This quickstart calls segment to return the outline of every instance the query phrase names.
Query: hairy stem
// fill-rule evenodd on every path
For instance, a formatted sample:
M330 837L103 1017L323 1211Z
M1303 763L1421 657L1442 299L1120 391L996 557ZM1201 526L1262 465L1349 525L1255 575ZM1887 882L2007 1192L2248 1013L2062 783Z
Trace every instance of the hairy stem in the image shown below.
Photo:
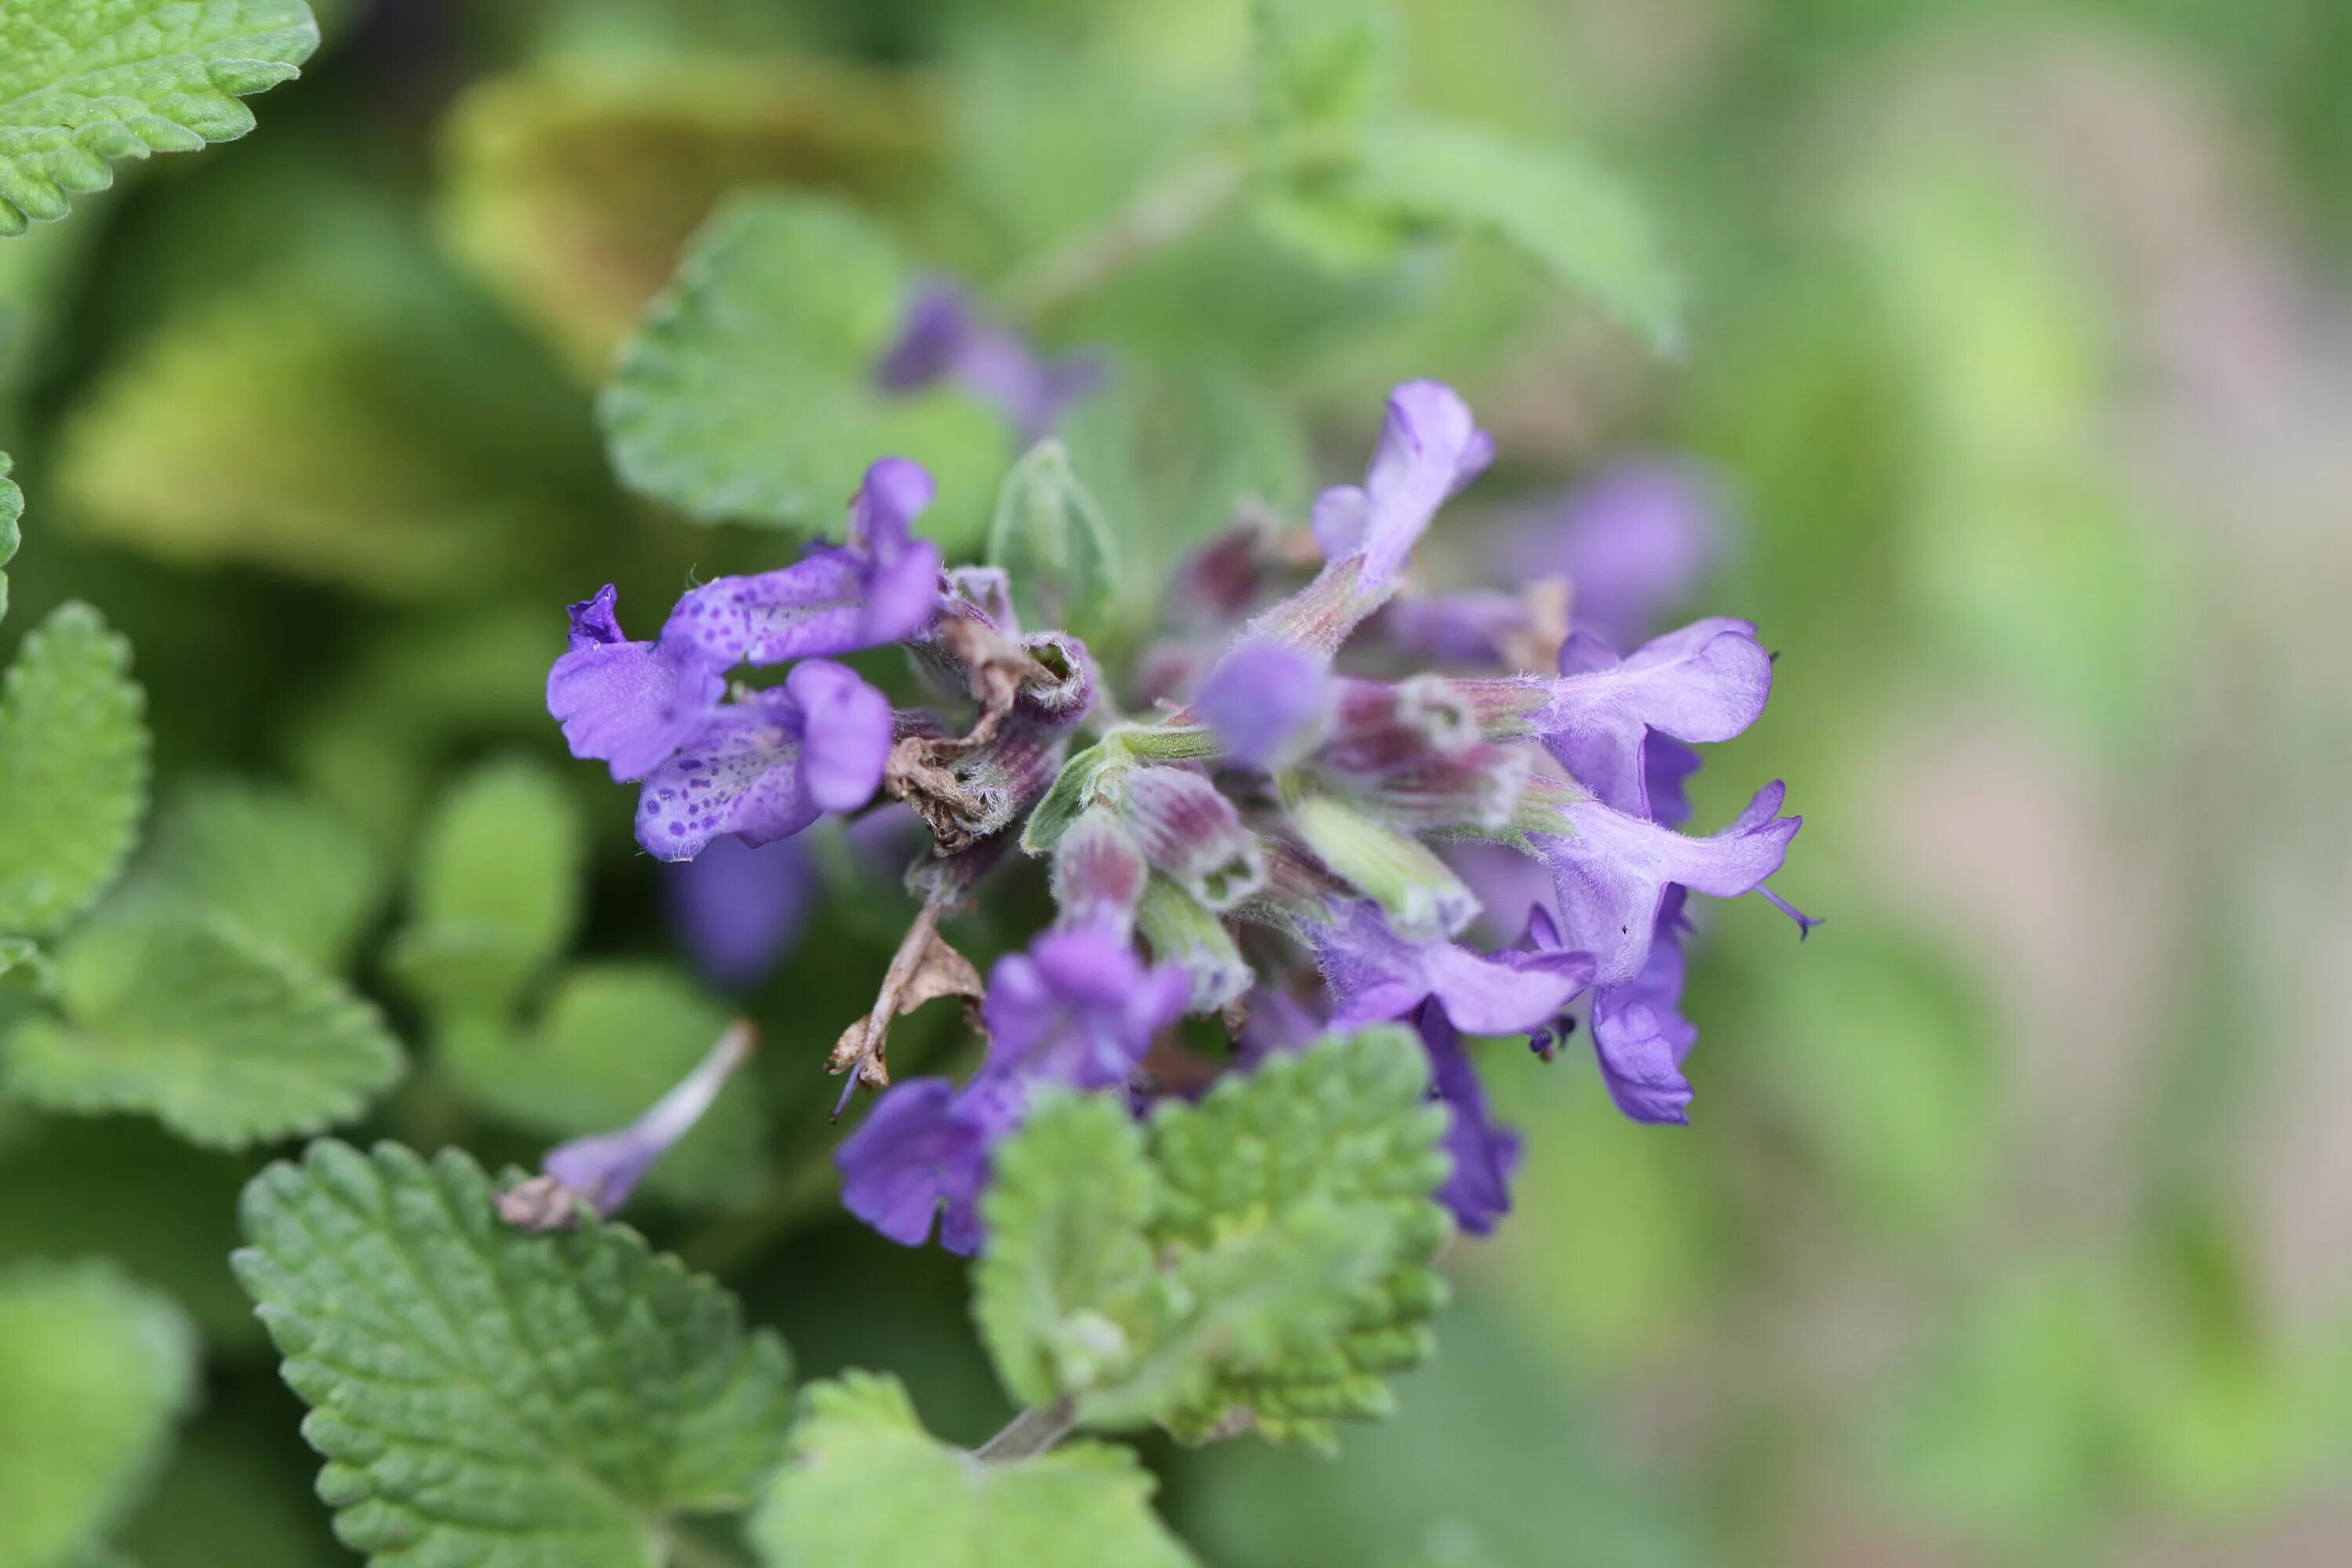
M1241 195L1246 184L1247 166L1234 153L1217 150L1180 164L1098 228L1051 248L1018 270L1003 289L1002 303L1009 313L1034 325L1063 310L1139 258L1174 244L1205 226Z
M1027 1408L1016 1415L1007 1426L975 1451L975 1458L984 1462L1005 1462L1027 1458L1048 1451L1071 1431L1076 1422L1072 1402L1066 1397L1048 1406Z

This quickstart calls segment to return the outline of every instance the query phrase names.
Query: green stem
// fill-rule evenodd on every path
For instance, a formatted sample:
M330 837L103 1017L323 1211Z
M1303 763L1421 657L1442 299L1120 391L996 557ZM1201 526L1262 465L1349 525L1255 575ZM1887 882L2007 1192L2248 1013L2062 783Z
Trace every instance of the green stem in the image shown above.
M1034 325L1067 307L1135 261L1193 234L1240 197L1245 188L1248 170L1244 161L1230 152L1214 151L1180 164L1100 227L1050 248L1018 270L1002 290L1002 304L1008 313Z
M1072 1430L1076 1421L1072 1402L1066 1397L1048 1406L1024 1409L1003 1429L974 1452L974 1457L984 1462L1006 1462L1032 1457L1049 1450Z

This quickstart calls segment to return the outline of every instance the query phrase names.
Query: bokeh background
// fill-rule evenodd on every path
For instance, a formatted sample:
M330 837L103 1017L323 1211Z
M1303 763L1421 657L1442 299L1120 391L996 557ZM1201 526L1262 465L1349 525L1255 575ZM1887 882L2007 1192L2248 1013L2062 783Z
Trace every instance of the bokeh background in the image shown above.
M1695 1124L1678 1131L1622 1122L1575 1049L1549 1068L1496 1046L1489 1077L1530 1145L1516 1214L1496 1239L1455 1247L1461 1294L1393 1424L1349 1434L1342 1457L1151 1447L1171 1519L1215 1563L1371 1568L2352 1563L2352 9L2338 1L1409 0L1402 91L1416 105L1586 149L1642 190L1689 286L1687 351L1658 359L1496 246L1448 243L1347 265L1235 220L1150 258L1044 324L1051 345L1101 344L1168 495L1249 488L1288 510L1360 466L1391 382L1432 374L1460 384L1500 443L1498 468L1446 514L1423 570L1440 586L1507 584L1511 542L1623 507L1680 508L1704 548L1684 608L1753 617L1780 658L1771 709L1700 777L1703 822L1778 775L1808 821L1779 888L1829 923L1803 943L1760 903L1714 910L1693 976ZM1235 108L1247 40L1241 0L338 0L304 79L268 95L247 141L152 166L0 252L0 436L30 500L10 638L62 597L91 599L132 637L157 737L160 797L235 775L325 802L401 881L453 789L536 789L582 837L577 935L541 1030L642 1100L740 1004L769 1041L719 1150L648 1203L641 1223L740 1289L813 1373L856 1363L899 1371L939 1430L974 1440L1003 1419L951 1259L899 1252L841 1217L824 1189L821 1055L878 972L903 913L854 845L825 838L768 869L813 891L760 977L692 978L655 868L628 845L629 797L563 755L540 697L566 603L613 579L645 616L697 575L780 562L790 536L698 525L628 497L609 474L591 405L614 353L712 202L740 185L822 186L863 207L919 262L988 286L1109 215ZM120 1538L150 1568L339 1562L290 1400L226 1270L236 1187L261 1160L194 1153L137 1120L53 1121L0 1104L0 1258L110 1253L194 1316L206 1370L175 1448ZM554 1107L420 1023L379 955L358 972L415 1039L421 1067L366 1131L520 1161L605 1106Z

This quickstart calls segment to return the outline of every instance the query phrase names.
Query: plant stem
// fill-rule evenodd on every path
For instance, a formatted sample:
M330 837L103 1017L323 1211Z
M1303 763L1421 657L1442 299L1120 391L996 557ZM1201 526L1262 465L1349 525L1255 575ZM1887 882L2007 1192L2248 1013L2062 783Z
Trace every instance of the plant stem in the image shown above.
M1248 172L1243 160L1230 152L1213 151L1179 164L1100 227L1048 249L1019 269L1003 288L1001 302L1009 314L1034 325L1072 304L1134 261L1181 240L1199 229L1242 195Z
M1048 1451L1068 1434L1076 1423L1072 1402L1066 1397L1048 1406L1026 1408L973 1453L982 1462L1005 1462L1027 1458Z

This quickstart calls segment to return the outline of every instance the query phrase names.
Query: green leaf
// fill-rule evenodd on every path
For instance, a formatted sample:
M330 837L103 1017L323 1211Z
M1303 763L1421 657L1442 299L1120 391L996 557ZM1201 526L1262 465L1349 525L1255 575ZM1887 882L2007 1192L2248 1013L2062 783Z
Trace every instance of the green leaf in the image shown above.
M339 974L350 964L355 942L380 910L387 889L386 868L366 841L314 800L283 788L230 780L214 780L187 787L170 800L161 814L152 847L134 880L142 894L180 900L219 915L258 941L320 972Z
M685 977L659 963L637 962L583 966L562 977L536 1029L520 1032L499 1021L470 1020L448 1029L438 1041L437 1060L455 1091L479 1109L536 1133L557 1139L614 1130L634 1119L698 1064L730 1021L731 1014ZM688 1204L730 1204L756 1193L763 1171L764 1120L754 1084L739 1074L696 1126L662 1159L646 1180L648 1191Z
M131 847L146 801L149 744L140 688L129 678L130 647L88 605L70 602L55 610L27 637L0 690L0 931L41 936L63 928L114 880Z
M237 100L293 78L319 43L317 26L302 0L213 0L198 5L176 0L14 0L0 11L0 235L21 235L30 219L58 220L69 211L71 195L106 189L112 181L109 160L192 150L244 135L255 126L252 112Z
M1168 1305L1151 1295L1157 1271L1149 1228L1159 1206L1159 1178L1145 1152L1143 1134L1122 1104L1109 1099L1059 1097L1034 1112L1019 1132L998 1148L985 1205L990 1241L975 1271L973 1308L977 1324L1008 1392L1024 1405L1046 1405L1066 1394L1084 1393L1123 1375L1136 1359L1138 1330L1157 1335Z
M1328 1247L1332 1220L1313 1213L1321 1205L1336 1217L1375 1212L1388 1222L1363 1226L1378 1251L1370 1279L1334 1268L1328 1279L1341 1309L1336 1332L1292 1295L1269 1317L1272 1329L1298 1325L1276 1352L1246 1355L1204 1396L1165 1420L1180 1438L1198 1439L1246 1424L1270 1439L1332 1443L1335 1419L1385 1416L1393 1405L1384 1375L1417 1365L1431 1348L1427 1321L1444 1302L1445 1284L1429 1263L1450 1233L1450 1219L1431 1196L1445 1176L1443 1110L1425 1103L1428 1065L1416 1039L1402 1029L1382 1026L1274 1059L1247 1078L1227 1079L1196 1106L1168 1104L1151 1119L1151 1143L1167 1191L1156 1237L1161 1246L1214 1256L1268 1236Z
M250 1244L234 1262L285 1359L285 1379L313 1409L303 1432L327 1460L318 1484L345 1543L380 1562L463 1563L481 1568L659 1568L675 1514L742 1507L781 1458L790 1402L787 1352L772 1333L745 1331L735 1300L622 1226L593 1223L556 1236L515 1233L494 1217L492 1183L466 1154L446 1151L430 1163L398 1145L379 1145L372 1155L327 1141L262 1173L246 1191L241 1215Z
M485 763L451 788L425 826L417 852L410 919L390 952L390 963L405 985L430 1007L494 1014L509 1007L572 940L580 907L583 847L578 811L560 778L538 763L518 759Z
M754 1517L751 1533L767 1568L1184 1568L1195 1561L1150 1511L1152 1479L1126 1449L1089 1443L1074 1443L1033 1458L985 1463L926 1434L900 1384L887 1376L854 1373L807 1390L807 1412L793 1435L793 1458Z
M31 1262L0 1271L0 1568L57 1568L97 1549L101 1535L144 1488L194 1388L197 1349L186 1321L168 1299L127 1279L109 1264Z
M1447 1168L1437 1148L1444 1115L1423 1104L1427 1070L1416 1041L1386 1028L1325 1044L1223 1084L1199 1106L1163 1105L1144 1133L1111 1099L1059 1099L1042 1107L997 1150L984 1211L991 1239L975 1273L975 1317L1008 1392L1032 1406L1067 1398L1085 1425L1123 1428L1160 1419L1188 1438L1255 1425L1269 1436L1329 1441L1331 1417L1384 1414L1388 1397L1381 1373L1413 1364L1426 1351L1425 1319L1444 1294L1427 1262L1450 1229L1431 1195Z
M1680 288L1664 261L1647 215L1625 185L1571 148L1527 143L1481 126L1407 116L1381 124L1367 136L1360 162L1349 174L1292 193L1296 205L1326 213L1338 228L1364 218L1384 220L1415 232L1487 235L1523 253L1561 284L1580 292L1660 352L1677 352L1681 342Z
M1008 454L1008 433L997 419L950 390L887 398L871 385L874 364L896 337L913 280L890 241L851 209L822 199L768 195L730 201L696 234L672 286L653 303L598 406L616 471L629 487L702 520L827 528L845 506L868 462L894 452L925 462L940 483L940 500L924 530L951 545L971 541Z
M0 567L5 567L17 551L20 542L19 524L23 511L22 492L10 477L13 466L8 453L0 450ZM5 617L8 602L7 580L5 572L0 572L0 617Z
M1255 0L1252 5L1254 83L1260 132L1272 137L1341 139L1353 135L1383 105L1390 90L1395 42L1393 20L1384 7L1369 0Z
M1097 500L1073 473L1067 452L1058 440L1047 439L1037 444L1013 467L1000 489L986 550L986 562L1007 571L1024 626L1070 627L1090 637L1096 628L1072 614L1098 617L1113 611L1112 595L1121 577L1122 553Z
M403 1054L375 1009L338 983L318 975L224 920L191 911L152 910L103 921L76 934L58 954L60 1018L26 1018L5 1040L5 1087L40 1108L79 1113L129 1110L151 1114L193 1142L226 1149L316 1131L356 1116L402 1074Z

